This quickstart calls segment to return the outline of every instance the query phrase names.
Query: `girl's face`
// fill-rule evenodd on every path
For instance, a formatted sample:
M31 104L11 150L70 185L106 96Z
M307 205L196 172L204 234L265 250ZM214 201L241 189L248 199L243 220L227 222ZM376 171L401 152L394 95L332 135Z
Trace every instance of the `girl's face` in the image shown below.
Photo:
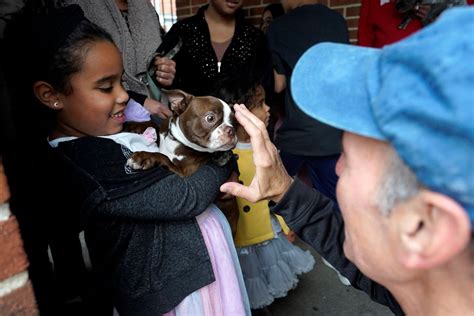
M270 116L269 112L270 108L265 102L265 92L262 86L257 86L256 90L256 94L254 100L254 105L251 109L250 111L261 120L265 123L266 126L268 126Z
M124 110L128 99L128 94L124 89L121 82L123 71L122 57L115 45L107 41L98 41L86 50L81 70L71 76L70 83L73 90L69 95L58 93L60 108L58 115L58 124L56 132L61 135L82 137L83 136L99 136L115 134L121 131L125 120Z
M242 7L242 0L210 0L209 4L221 15L224 16L233 16L236 12L236 11Z
M271 12L272 11L268 10L264 12L262 16L261 27L261 29L265 34L269 26L272 22L273 21L273 17Z

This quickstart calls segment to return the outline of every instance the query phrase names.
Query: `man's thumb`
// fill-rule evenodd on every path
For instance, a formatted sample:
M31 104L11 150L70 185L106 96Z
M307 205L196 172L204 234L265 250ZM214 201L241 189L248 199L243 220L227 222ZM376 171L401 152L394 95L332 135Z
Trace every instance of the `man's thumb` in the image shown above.
M249 188L239 183L235 182L228 182L221 185L220 190L222 192L231 194L235 196L243 198L252 202L255 198Z

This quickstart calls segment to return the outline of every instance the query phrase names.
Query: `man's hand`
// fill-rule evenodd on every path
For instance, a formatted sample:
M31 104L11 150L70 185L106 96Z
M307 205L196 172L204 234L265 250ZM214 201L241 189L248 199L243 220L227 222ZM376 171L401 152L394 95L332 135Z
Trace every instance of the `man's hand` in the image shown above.
M158 83L159 83L163 86L170 86L173 82L175 76L176 70L176 65L175 61L165 57L161 57L157 56L154 61L155 69L155 77Z
M429 4L419 4L418 6L417 4L415 8L416 16L422 20L426 18L431 9L431 5Z
M223 192L230 193L236 196L241 197L251 202L256 202L261 200L268 199L278 202L287 191L293 180L288 174L282 163L276 148L270 140L264 123L249 111L242 105L236 104L234 106L236 118L250 136L251 143L253 151L253 160L256 167L256 172L251 184L247 187L235 182L228 182L223 184L220 189Z
M169 108L158 101L150 98L146 98L144 103L144 107L153 115L156 115L163 119L165 119L172 116L173 114Z

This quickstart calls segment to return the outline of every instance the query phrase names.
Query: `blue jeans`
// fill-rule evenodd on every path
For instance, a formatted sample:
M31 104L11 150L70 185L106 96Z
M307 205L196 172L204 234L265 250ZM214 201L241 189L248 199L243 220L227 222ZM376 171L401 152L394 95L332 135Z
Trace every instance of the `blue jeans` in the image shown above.
M335 202L335 207L339 210L335 192L336 192L336 186L338 178L335 172L335 167L340 154L336 154L327 156L312 156L294 155L286 152L280 151L280 156L285 167L290 176L295 176L306 167L307 174L311 182L313 187Z

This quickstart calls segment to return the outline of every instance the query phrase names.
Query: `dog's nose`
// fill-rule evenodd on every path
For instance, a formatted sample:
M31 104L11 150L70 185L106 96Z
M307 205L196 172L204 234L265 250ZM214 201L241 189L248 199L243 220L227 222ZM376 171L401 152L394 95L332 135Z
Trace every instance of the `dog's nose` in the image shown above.
M225 132L229 137L233 137L235 136L235 132L233 127L231 126L226 126L225 131Z

